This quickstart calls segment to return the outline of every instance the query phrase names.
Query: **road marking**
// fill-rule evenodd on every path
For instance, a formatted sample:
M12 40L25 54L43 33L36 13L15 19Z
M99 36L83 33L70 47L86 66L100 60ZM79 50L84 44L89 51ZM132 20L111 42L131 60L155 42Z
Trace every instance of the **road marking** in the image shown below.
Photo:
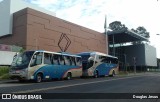
M33 85L33 83L18 83L18 81L13 81L13 83L9 81L3 81L5 82L1 81L0 83L0 87L9 87L16 86L20 86Z
M31 85L33 84L0 84L0 87L8 87L21 86Z
M76 86L84 85L88 84L99 83L111 81L118 80L127 79L136 77L140 77L143 75L138 75L140 76L134 76L122 78L113 79L107 80L96 81L83 83L74 84L68 85L59 86L44 88L38 89L28 90L24 91L20 91L12 92L13 93L29 93L41 91L51 90L56 89L64 88Z

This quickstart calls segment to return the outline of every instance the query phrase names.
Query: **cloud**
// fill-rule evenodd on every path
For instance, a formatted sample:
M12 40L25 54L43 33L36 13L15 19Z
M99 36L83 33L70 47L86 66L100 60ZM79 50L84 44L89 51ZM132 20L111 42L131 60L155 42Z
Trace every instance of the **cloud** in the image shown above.
M100 31L99 27L98 27L93 24L93 20L97 21L98 19L99 23L97 24L98 26L101 22L101 25L104 25L104 13L102 16L102 12L104 12L101 10L102 6L101 5L107 0L102 0L102 2L98 2L97 0L26 0L26 1L40 6L51 11L56 12L56 16L58 17L66 20L83 26ZM97 16L98 15L100 16ZM97 28L99 29L96 29Z
M157 19L159 22L160 15L159 17L158 13L160 10L160 6L158 2L153 0L24 0L37 5L38 5L51 11L56 12L57 16L57 17L85 26L89 26L87 27L91 28L95 26L91 24L91 22L95 24L95 25L100 24L99 27L99 28L94 29L102 32L103 32L104 16L106 13L108 17L108 24L116 20L118 20L125 24L130 28L135 28L139 26L144 26L152 30L152 29L156 29L157 32L160 32L157 28L160 25L157 23ZM156 25L157 25L155 28L151 27L149 23Z
M151 44L157 46L155 47L160 48L160 46L156 43L160 41L160 37L155 36L158 33L160 33L160 28L159 30L160 24L160 14L159 16L160 8L160 2L157 2L157 0L24 0L33 4L39 5L39 6L54 12L56 13L56 16L63 19L80 25L103 33L104 29L105 14L107 14L107 24L108 24L114 21L120 21L124 24L129 28L136 28L139 26L143 26L150 32L151 38ZM159 56L160 58L160 54L159 52Z

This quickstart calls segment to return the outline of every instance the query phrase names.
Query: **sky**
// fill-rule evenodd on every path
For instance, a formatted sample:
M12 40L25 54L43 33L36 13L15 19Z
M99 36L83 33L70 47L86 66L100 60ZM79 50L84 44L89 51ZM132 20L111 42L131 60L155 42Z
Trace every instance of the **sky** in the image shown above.
M107 15L107 24L108 24L114 21L121 21L121 23L126 25L129 29L133 28L135 29L139 26L144 26L150 34L150 44L157 48L157 57L160 58L160 35L156 35L156 34L160 34L160 0L159 1L155 0L23 0L25 1L32 4L39 6L53 12L55 12L57 17L77 24L97 31L100 32L104 32L104 29L105 15Z

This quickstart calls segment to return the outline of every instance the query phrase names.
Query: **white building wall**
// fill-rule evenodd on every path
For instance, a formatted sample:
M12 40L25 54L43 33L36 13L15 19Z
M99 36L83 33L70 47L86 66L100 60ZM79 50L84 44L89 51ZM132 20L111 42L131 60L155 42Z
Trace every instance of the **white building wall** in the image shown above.
M56 14L52 12L36 6L32 4L30 4L22 0L2 0L4 1L0 2L0 36L9 35L7 34L12 34L13 17L13 13L14 13L27 7L37 10L50 15L55 16Z
M156 55L157 57L156 52L156 48L152 46L145 44L145 57L146 65L149 66L157 66L157 58Z
M146 44L138 44L140 45L136 45L126 46L125 48L125 52L127 59L127 63L129 63L129 65L133 66L134 64L133 57L136 57L136 65L139 66L155 66L156 68L157 64L156 52L156 48L150 45Z
M11 65L11 64L13 60L13 58L16 54L16 52L4 51L0 51L0 57L1 55L0 60L0 65Z
M6 35L7 34L11 34L11 30L10 26L11 28L10 23L10 17L11 19L10 15L10 11L9 13L10 9L10 5L9 7L10 3L8 0L4 0L3 2L0 2L0 36Z

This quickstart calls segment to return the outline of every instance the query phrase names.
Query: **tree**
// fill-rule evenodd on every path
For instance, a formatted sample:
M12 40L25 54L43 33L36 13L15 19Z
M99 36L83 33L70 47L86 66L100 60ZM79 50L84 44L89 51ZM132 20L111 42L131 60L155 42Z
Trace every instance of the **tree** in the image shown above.
M136 34L137 32L137 30L136 30L132 28L131 31L135 32Z
M142 26L138 26L140 27L136 28L136 30L132 28L131 30L136 33L146 38L149 38L150 36L148 31L147 33L147 30ZM136 41L131 43L134 45L137 44L143 44L145 42L141 41Z
M109 24L109 28L114 31L119 30L127 29L127 27L119 21L115 21Z
M136 30L132 28L131 30L136 33L137 33L142 36L148 38L150 37L149 32L147 32L146 28L142 27L144 26L138 26L140 27L136 28Z
M21 53L25 51L26 50L22 47L19 51Z
M140 35L145 37L147 38L151 37L149 36L149 32L147 32L147 30L142 26L140 26L136 29L138 34L140 34Z

